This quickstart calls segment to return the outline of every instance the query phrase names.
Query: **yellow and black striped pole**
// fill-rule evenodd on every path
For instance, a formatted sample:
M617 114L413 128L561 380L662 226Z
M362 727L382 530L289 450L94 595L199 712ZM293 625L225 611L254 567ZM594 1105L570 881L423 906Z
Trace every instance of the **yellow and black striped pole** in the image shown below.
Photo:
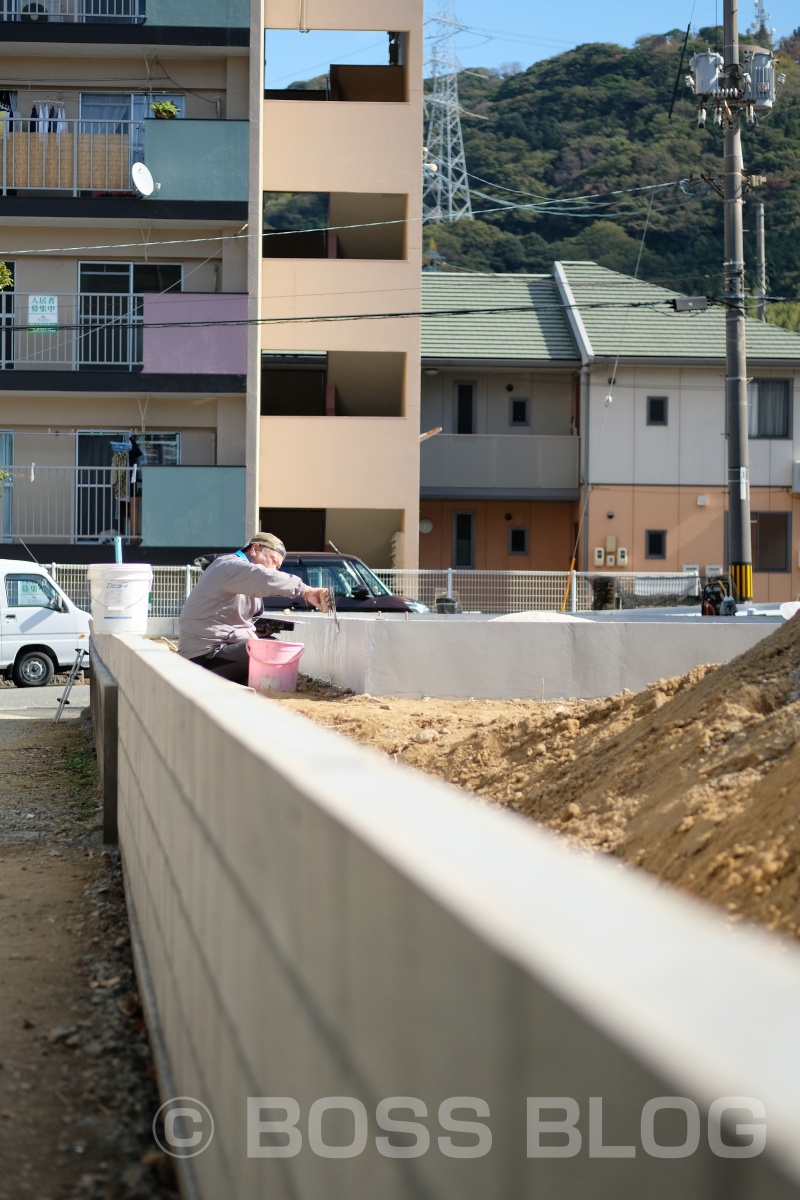
M737 598L742 601L751 600L753 596L752 563L730 562L730 569L731 578Z

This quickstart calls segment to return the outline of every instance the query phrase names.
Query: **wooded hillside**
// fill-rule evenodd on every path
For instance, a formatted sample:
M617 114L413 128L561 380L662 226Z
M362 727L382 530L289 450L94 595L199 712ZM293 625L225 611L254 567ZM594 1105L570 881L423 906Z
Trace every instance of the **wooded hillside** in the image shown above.
M684 36L680 31L640 39L633 49L604 44L585 45L516 73L464 71L459 80L461 102L470 115L463 118L465 149L471 182L476 220L427 225L426 239L454 267L499 271L550 271L553 259L585 259L633 275L641 250L640 277L691 293L719 294L722 286L723 204L714 187L723 170L723 138L720 128L697 129L695 104L683 82L692 52L719 47L722 30L703 29L689 42L672 119L668 118ZM787 77L773 112L743 134L745 170L769 181L754 194L766 205L767 255L770 294L790 302L773 306L769 318L800 330L800 95L800 29L777 49L781 69ZM755 286L755 222L752 205L744 211L749 286Z

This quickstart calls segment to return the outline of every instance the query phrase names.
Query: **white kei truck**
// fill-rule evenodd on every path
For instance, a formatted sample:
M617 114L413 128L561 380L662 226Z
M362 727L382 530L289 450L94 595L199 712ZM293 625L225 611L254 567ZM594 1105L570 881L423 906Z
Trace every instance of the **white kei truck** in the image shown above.
M90 615L77 607L58 586L45 569L36 564L18 560L0 559L0 672L21 688L46 686L51 681L57 669L67 670L73 666L78 648L89 649Z

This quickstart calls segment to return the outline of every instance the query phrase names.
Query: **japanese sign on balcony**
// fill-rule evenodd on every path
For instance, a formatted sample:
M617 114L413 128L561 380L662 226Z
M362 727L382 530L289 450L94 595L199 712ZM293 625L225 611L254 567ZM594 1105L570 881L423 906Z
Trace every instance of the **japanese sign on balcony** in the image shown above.
M28 318L29 331L37 333L57 333L58 317L58 297L54 295L29 295L28 300L29 313Z

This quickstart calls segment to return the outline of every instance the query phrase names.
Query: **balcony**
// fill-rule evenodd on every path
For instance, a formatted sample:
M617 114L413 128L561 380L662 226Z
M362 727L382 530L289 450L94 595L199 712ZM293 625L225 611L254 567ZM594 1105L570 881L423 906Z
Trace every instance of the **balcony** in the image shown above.
M29 27L28 32L53 36L52 25L105 25L116 27L147 24L151 28L177 27L249 29L249 0L0 0L0 21L14 22Z
M5 292L0 294L0 380L5 373L82 371L166 373L172 375L245 376L247 296L216 293L156 293L140 294L96 293L43 295ZM19 386L6 377L5 386Z
M134 467L43 466L32 464L5 468L6 477L0 486L0 529L5 543L31 540L40 543L106 542L118 535L146 546L177 545L187 546L242 545L244 538L244 467L146 466L137 473Z
M431 437L421 445L421 493L422 497L521 498L573 499L578 496L580 439L572 436L486 435L447 435Z
M146 20L146 0L0 0L0 20L16 22L38 26L49 24L70 23L111 23L140 24Z
M206 201L246 203L248 197L249 123L241 121L170 120L116 121L63 119L48 121L16 117L0 120L0 179L2 196L22 192L46 192L74 196L137 196L131 177L133 163L145 162L159 187L148 203L163 201Z

